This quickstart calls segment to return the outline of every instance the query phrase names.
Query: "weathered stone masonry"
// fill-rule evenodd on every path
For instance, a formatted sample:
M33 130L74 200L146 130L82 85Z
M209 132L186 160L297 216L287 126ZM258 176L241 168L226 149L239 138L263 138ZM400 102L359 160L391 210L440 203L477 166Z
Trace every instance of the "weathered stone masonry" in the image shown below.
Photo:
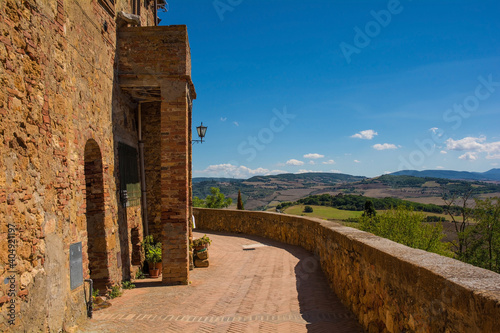
M125 200L120 163L120 147L126 145L128 153L138 150L139 102L145 111L146 121L142 125L145 146L152 144L148 140L162 137L160 154L167 153L169 157L161 161L160 169L153 167L160 157L146 154L148 197L153 184L161 179L161 191L169 196L155 205L152 197L152 212L147 215L153 230L164 237L164 283L181 283L187 281L187 248L190 175L188 169L190 161L190 104L195 95L190 76L189 46L185 27L147 27L155 24L154 1L98 0L5 0L0 2L0 163L0 281L11 275L8 258L8 224L15 226L16 250L15 297L8 296L8 284L0 283L0 331L57 331L70 328L86 316L83 284L71 290L69 252L71 244L82 242L83 278L93 278L101 291L132 276L141 260L139 244L144 234L141 205ZM143 38L148 32L157 44L144 48L128 69L122 66L130 53L121 53L119 46L123 39ZM118 27L115 16L119 11L140 13L141 28ZM161 125L152 136L148 131L153 123L160 123L160 118L146 120L151 111L161 112ZM15 325L9 325L9 304L15 303ZM133 85L139 77L141 84ZM114 8L102 4L114 4Z

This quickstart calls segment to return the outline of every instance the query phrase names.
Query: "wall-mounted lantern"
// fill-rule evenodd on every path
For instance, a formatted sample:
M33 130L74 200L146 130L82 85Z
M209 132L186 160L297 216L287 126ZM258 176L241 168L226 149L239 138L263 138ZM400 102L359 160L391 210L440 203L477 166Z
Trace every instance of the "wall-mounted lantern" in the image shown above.
M196 126L198 136L200 137L200 140L192 140L192 143L198 142L202 143L206 133L207 129L207 127L202 125L204 124L202 122L201 125L197 127Z

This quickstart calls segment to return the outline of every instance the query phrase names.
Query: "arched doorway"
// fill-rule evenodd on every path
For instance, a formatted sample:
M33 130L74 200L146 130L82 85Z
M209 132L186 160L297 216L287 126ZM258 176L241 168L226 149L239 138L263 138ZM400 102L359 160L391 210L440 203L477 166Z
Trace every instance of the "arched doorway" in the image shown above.
M91 139L86 142L84 157L85 182L86 186L86 209L87 231L87 248L89 264L90 276L94 283L94 289L98 289L103 292L106 292L106 287L110 280L108 264L108 256L105 227L104 195L103 174L102 156L100 148L95 140Z

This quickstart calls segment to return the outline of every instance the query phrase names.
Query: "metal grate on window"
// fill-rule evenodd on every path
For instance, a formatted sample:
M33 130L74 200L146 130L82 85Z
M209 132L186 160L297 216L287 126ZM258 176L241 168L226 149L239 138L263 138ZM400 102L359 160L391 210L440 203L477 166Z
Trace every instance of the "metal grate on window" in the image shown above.
M140 205L141 193L138 168L138 155L136 149L120 142L118 147L119 153L119 160L120 198L124 207L132 206L136 206Z
M98 0L99 4L112 16L114 16L115 12L115 0Z

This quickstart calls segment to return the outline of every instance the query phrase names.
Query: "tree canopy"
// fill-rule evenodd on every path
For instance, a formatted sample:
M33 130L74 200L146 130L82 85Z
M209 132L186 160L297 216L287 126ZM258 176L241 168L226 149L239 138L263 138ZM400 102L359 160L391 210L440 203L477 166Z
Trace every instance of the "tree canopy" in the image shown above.
M210 191L212 195L208 195L204 200L199 198L195 196L193 199L193 207L212 208L225 208L229 207L232 203L232 198L227 198L221 193L219 188L211 187Z
M416 212L404 206L400 206L395 209L393 208L383 213L376 216L371 216L365 215L360 218L360 228L363 230L408 246L444 255L451 255L450 251L447 249L447 245L441 241L444 236L443 232L443 228L441 224L433 224L424 223L426 219L424 214L420 212Z

